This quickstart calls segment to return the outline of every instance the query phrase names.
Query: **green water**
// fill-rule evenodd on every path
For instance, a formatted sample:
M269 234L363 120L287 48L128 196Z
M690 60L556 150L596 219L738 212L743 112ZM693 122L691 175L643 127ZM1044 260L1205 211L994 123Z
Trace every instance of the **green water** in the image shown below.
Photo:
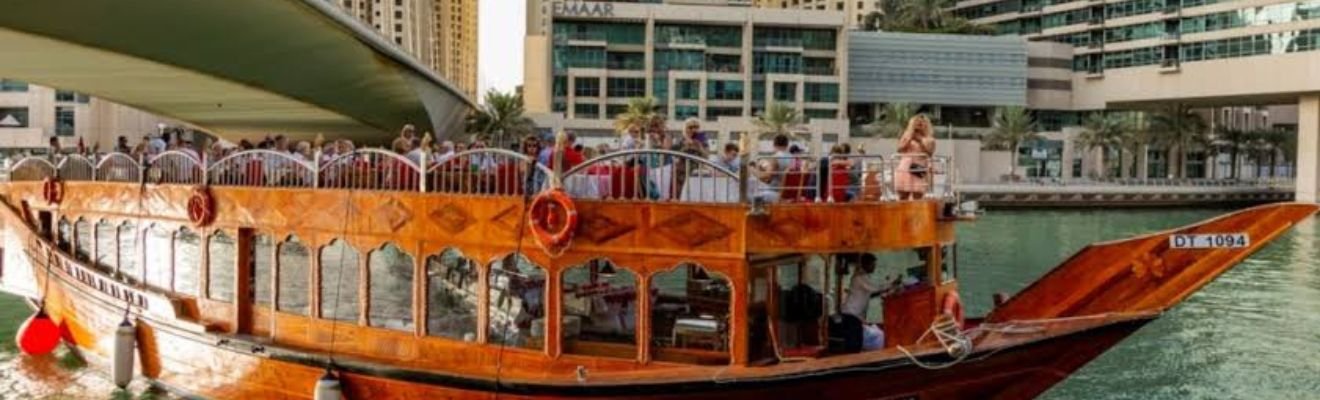
M1320 226L1314 218L1303 223L1104 355L1044 395L1048 399L1320 399L1320 300L1320 245ZM960 283L971 314L982 314L989 308L992 292L1001 291L1012 293L1021 289L1087 243L1121 238L1187 224L1217 215L1225 210L1148 210L1140 211L1060 211L992 212L980 221L959 228Z
M1043 396L1048 399L1320 399L1320 288L1320 226L1314 218L1302 224L1100 358ZM983 314L989 307L991 294L1001 291L1011 293L1022 288L1087 243L1116 239L1191 223L1220 214L1225 210L1147 210L1139 211L1054 211L992 212L979 221L959 227L960 281L970 314ZM16 298L0 294L0 399L124 398L124 394L114 395L101 375L13 356L13 329L31 312Z

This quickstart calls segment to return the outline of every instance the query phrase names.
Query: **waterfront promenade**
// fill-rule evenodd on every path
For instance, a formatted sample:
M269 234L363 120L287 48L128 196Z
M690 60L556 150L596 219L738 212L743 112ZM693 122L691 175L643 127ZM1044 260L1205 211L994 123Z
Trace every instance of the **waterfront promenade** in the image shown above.
M1055 181L1035 181L1011 183L971 183L954 185L965 201L976 201L987 207L1142 207L1165 206L1237 206L1294 200L1295 194L1294 181L1283 179L1237 180L1165 179L1117 179L1113 180Z

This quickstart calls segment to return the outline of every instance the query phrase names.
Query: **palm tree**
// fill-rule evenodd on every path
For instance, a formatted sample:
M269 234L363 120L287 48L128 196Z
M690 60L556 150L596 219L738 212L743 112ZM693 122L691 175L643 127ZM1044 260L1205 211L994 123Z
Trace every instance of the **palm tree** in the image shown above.
M948 9L953 6L953 0L905 0L896 7L899 20L906 25L928 32L934 31L944 25L945 20L949 18Z
M1276 168L1278 164L1278 154L1286 149L1289 143L1291 134L1290 132L1279 130L1262 130L1254 133L1256 145L1262 156L1257 159L1265 160L1267 159L1269 163L1269 175L1271 178L1276 177Z
M963 18L952 15L946 10L954 4L951 0L880 0L878 6L878 10L865 15L862 25L862 30L923 33L939 33L985 35L992 35L996 33L994 26L977 24Z
M1251 138L1250 133L1237 129L1227 128L1220 126L1215 135L1215 145L1220 148L1220 153L1225 153L1230 155L1231 163L1229 179L1237 179L1239 176L1239 156L1240 152L1246 149L1247 145Z
M525 110L521 94L515 93L504 93L491 89L485 95L483 104L479 105L467 118L467 132L488 139L493 139L498 147L502 147L505 140L511 137L516 137L520 138L532 132L534 128L534 122L524 115Z
M1016 169L1018 165L1018 149L1022 143L1041 138L1036 131L1036 123L1024 107L1016 106L998 108L995 113L992 131L988 139L991 143L1005 147L1010 151L1010 177L1016 177Z
M885 104L881 111L878 119L874 122L864 127L865 131L875 133L884 138L898 138L904 131L909 120L917 114L917 107L911 104L898 102Z
M802 124L803 116L795 107L782 103L772 103L752 122L757 125L763 135L773 135L788 134Z
M1122 149L1130 132L1130 120L1123 116L1116 114L1105 115L1100 113L1096 113L1089 116L1084 122L1084 130L1077 139L1078 143L1088 150L1102 149L1101 162L1105 170L1104 175L1107 176L1112 169L1106 153L1111 149L1117 149L1121 176Z
M1157 143L1164 145L1170 150L1170 157L1174 165L1174 175L1181 178L1186 176L1186 160L1188 150L1194 147L1207 144L1209 140L1206 122L1200 115L1180 106L1169 106L1158 110L1151 114L1149 122L1149 129L1155 133L1154 138Z
M648 97L629 98L625 111L616 116L615 125L615 130L621 133L626 133L628 129L634 126L644 129L652 129L656 124L663 123L664 117L658 111L659 108L654 98Z

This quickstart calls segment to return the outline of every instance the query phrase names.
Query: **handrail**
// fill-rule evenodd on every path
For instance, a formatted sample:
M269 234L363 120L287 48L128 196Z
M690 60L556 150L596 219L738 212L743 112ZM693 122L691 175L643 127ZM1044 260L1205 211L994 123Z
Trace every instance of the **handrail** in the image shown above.
M371 190L395 190L418 191L423 169L407 157L389 151L378 149L357 149L350 153L336 156L320 164L317 170L319 187L325 188Z
M159 183L198 184L202 183L204 168L201 160L183 151L172 150L163 152L149 159L147 164L146 175L150 182Z
M317 166L312 162L306 161L287 153L264 149L255 149L234 153L214 162L207 168L208 184L220 186L297 187L315 187Z
M916 199L946 200L957 197L951 158L921 154L804 156L766 156L739 159L735 165L665 148L618 151L581 162L560 175L563 187L573 198L586 199L700 203L742 203L749 199L796 202L870 202L898 200L899 189L912 185ZM553 180L554 170L528 155L506 149L486 148L445 155L420 152L406 156L380 149L359 149L347 154L307 160L294 154L264 149L240 151L210 163L183 151L166 151L144 163L126 154L111 152L95 158L71 154L55 163L44 157L27 157L16 162L10 170L12 181L34 181L57 175L71 180L189 184L211 184L222 186L286 187L408 191L479 195L522 195L529 165L536 169L530 184L539 192ZM919 182L900 175L905 158L929 158ZM767 176L757 168L760 163L793 159L794 170ZM1279 179L1256 179L1227 184L1278 185ZM1138 184L1160 184L1183 180L1133 180Z
M889 183L900 200L917 199L945 198L954 197L953 187L949 180L948 162L946 158L933 156L923 153L899 153L892 155L889 159L889 166L891 179Z
M694 155L676 151L652 149L648 150L630 150L611 153L591 159L569 169L562 177L564 188L573 198L580 198L639 201L672 201L694 203L735 203L740 202L738 174L714 162Z
M38 181L43 180L49 177L55 177L57 169L53 163L45 158L41 157L30 157L19 160L11 167L10 178L11 181Z
M141 165L138 160L126 154L116 152L105 154L97 164L95 180L99 181L128 182L136 183L141 181L142 174Z
M494 148L485 148L465 151L450 155L427 154L434 159L428 160L425 176L425 192L465 194L506 195L523 194L527 171L525 166L534 165L537 172L533 177L533 186L538 191L545 188L554 172L546 166L536 162L532 157L511 150Z
M73 154L65 157L60 161L57 167L58 175L62 180L73 181L92 181L95 177L95 167L93 161L81 155Z

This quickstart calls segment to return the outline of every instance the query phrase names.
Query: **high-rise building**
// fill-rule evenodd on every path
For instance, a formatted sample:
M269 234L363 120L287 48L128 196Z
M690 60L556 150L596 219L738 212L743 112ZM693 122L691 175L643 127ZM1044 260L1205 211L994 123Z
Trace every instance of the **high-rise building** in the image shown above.
M436 66L435 44L436 34L435 2L444 0L326 0L337 2L345 12L355 17L380 34L400 47L426 65Z
M525 71L525 100L528 113L542 128L574 130L581 137L614 137L612 119L626 109L629 98L648 97L655 99L675 130L688 118L700 119L704 129L725 140L757 130L753 120L771 104L785 104L800 110L806 120L800 129L811 134L815 145L846 140L848 133L846 114L847 41L844 13L829 11L774 10L751 7L751 1L727 0L671 0L663 2L556 2L529 0Z
M765 8L779 8L813 10L824 10L842 12L848 15L849 25L854 27L862 25L867 14L879 11L881 2L894 0L753 0L754 6Z
M448 80L470 96L475 95L477 87L477 0L326 0L338 3L343 10L361 21Z
M478 87L478 0L434 0L436 41L434 41L435 69L470 96L476 96Z

